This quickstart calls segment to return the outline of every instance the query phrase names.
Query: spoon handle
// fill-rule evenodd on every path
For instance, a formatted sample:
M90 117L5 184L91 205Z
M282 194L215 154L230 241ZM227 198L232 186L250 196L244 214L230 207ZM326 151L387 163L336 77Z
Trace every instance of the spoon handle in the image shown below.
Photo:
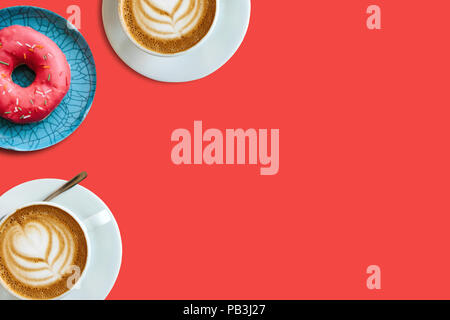
M61 194L67 191L88 177L86 172L82 172L75 177L71 180L69 181L60 188L54 192L43 201L47 202L52 200Z

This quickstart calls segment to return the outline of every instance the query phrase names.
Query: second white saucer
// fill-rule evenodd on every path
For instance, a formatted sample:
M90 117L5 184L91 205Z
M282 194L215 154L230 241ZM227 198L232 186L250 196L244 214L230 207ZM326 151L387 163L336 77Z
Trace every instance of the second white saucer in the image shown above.
M65 300L102 300L106 298L113 287L119 273L122 259L122 245L121 238L118 226L111 212L103 201L91 191L79 185L78 185L53 200L54 203L61 205L71 210L81 219L86 218L93 213L105 210L110 213L111 219L109 223L89 232L89 236L92 250L90 266L86 271L85 277L81 282L80 288L73 291L63 298ZM4 194L0 196L0 217L12 212L16 209L28 203L40 201L67 182L62 180L54 179L41 179L27 182L13 188ZM0 300L9 300L16 299L0 286Z
M249 26L251 7L251 0L233 0L219 1L219 15L217 19L217 24L208 37L207 41L198 47L183 55L172 57L159 57L146 53L135 46L123 31L119 18L117 1L103 0L103 23L108 38L113 48L118 55L126 64L137 72L151 79L166 82L185 82L199 79L207 76L222 67L236 52L244 39Z

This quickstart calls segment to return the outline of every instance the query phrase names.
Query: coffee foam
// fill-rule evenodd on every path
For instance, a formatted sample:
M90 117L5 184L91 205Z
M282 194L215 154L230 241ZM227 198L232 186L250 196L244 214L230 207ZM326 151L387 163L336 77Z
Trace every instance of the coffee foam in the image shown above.
M73 266L78 266L82 272L85 266L87 255L87 245L82 229L72 217L58 208L40 205L26 208L19 210L5 221L0 228L0 269L2 278L11 289L18 294L28 298L45 299L56 297L67 291L67 279Z
M137 25L142 29L156 38L164 40L182 37L192 31L199 23L205 9L205 1L197 0L139 0L134 3L134 9Z
M211 27L214 20L216 7L216 0L122 0L121 11L129 32L136 41L143 46L151 50L162 53L174 53L186 50L198 43L208 32Z

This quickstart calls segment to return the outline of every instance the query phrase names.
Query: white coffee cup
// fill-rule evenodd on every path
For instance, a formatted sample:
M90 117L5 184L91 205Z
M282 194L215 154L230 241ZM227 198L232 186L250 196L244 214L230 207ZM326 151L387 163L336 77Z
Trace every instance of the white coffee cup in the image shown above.
M72 211L58 204L50 202L32 202L34 203L29 203L15 210L11 213L6 215L0 219L0 228L7 219L18 211L25 208L38 205L48 206L56 208L61 210L72 217L76 221L83 231L83 234L86 240L87 246L87 252L86 263L84 269L75 285L70 288L67 289L70 289L57 297L48 300L59 300L66 296L81 285L89 266L91 257L91 248L90 239L88 233L96 228L111 222L111 215L107 210L103 210L82 220L77 217ZM21 300L33 300L28 298L21 296L8 287L4 281L0 276L0 283L6 291L15 297Z
M186 54L203 45L207 40L207 39L215 28L216 27L219 14L220 2L223 0L216 0L216 10L214 19L212 24L207 34L196 44L188 49L184 51L179 52L170 54L165 54L156 52L148 49L139 44L131 35L127 30L127 26L125 21L124 21L121 4L122 0L118 0L118 5L119 19L123 30L126 35L133 44L141 50L149 54L160 57L174 57Z

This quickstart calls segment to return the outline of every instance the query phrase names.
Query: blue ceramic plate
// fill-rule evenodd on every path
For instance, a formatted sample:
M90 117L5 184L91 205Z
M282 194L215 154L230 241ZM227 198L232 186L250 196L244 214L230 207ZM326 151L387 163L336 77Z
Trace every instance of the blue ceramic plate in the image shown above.
M46 9L28 6L17 6L0 10L0 29L13 25L19 25L31 27L52 39L63 51L71 67L71 88L61 103L48 118L38 123L23 125L13 124L0 118L0 148L22 151L33 151L43 149L57 144L72 134L82 123L90 109L95 95L96 87L96 69L92 53L85 39L76 29L69 27L66 19ZM34 75L29 70L17 68L13 75L13 80L23 86L29 84Z

